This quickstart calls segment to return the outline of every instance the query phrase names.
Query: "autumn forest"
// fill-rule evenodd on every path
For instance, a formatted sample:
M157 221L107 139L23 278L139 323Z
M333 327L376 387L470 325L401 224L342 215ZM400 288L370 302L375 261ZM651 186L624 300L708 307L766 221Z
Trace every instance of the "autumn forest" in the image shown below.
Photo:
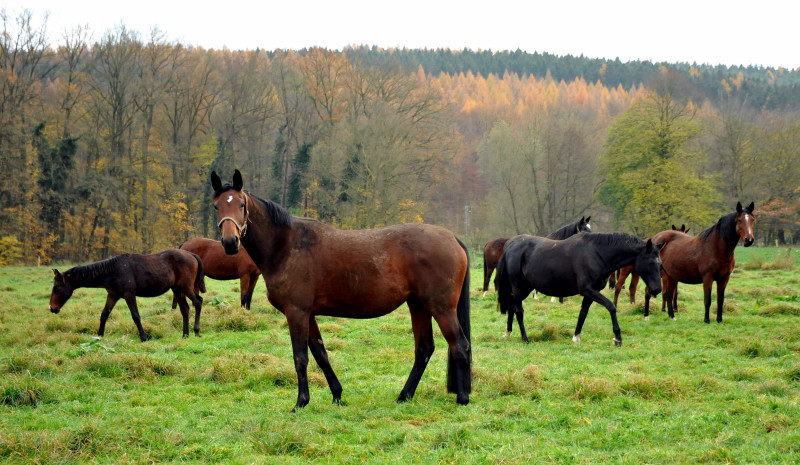
M759 244L791 244L800 242L800 70L616 61L515 52L383 49L358 45L341 50L209 50L174 41L163 31L136 32L119 26L92 41L90 31L79 27L65 34L60 43L47 43L46 27L26 12L15 17L4 14L0 45L0 251L0 265L89 261L124 252L150 252L177 245L194 236L216 237L215 216L209 201L211 170L228 180L236 167L242 172L247 190L288 207L296 215L315 218L341 228L368 228L395 223L421 221L447 226L474 247L495 237L525 233L545 235L579 216L591 215L595 231L626 231L644 237L675 224L685 224L698 233L737 205L755 201Z

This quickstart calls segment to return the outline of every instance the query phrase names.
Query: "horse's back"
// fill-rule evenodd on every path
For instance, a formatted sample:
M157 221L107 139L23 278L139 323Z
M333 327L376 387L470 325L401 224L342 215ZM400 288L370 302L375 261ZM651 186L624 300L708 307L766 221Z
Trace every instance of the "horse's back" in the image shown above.
M664 272L673 279L690 284L697 284L702 282L704 272L703 268L709 258L701 239L699 236L692 236L678 230L665 230L653 236L652 242L656 246L661 246L660 255Z
M206 238L193 238L181 245L180 249L184 250L197 254L203 262L205 275L213 279L220 280L226 280L237 279L246 274L251 274L260 273L257 267L243 247L241 247L236 255L228 255L225 251L220 241Z
M391 312L412 296L426 306L451 306L458 301L464 276L467 272L467 255L452 232L444 228L425 224L405 224L372 229L349 231L327 227L318 222L306 226L319 228L299 235L306 239L297 238L292 252L280 273L270 275L269 299L280 305L281 301L302 299L301 294L314 302L309 304L321 315L371 318ZM286 299L291 294L295 299Z

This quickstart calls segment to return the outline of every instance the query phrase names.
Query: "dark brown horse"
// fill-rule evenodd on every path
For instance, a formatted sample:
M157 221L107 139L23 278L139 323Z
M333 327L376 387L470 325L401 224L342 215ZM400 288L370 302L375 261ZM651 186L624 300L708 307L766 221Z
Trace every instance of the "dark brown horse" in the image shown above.
M205 292L203 265L199 257L192 253L176 249L170 249L147 255L127 253L86 265L74 267L62 273L54 269L54 282L50 298L49 310L57 314L71 296L75 289L85 287L106 289L108 295L101 315L98 336L103 337L107 319L118 300L122 298L126 301L142 342L146 341L148 337L142 326L135 297L153 297L161 295L171 289L179 305L183 320L183 336L188 338L188 315L189 309L186 297L190 299L195 309L195 320L194 331L196 336L200 336L199 324L202 302L199 292Z
M485 296L487 292L491 276L497 266L502 255L505 243L510 239L507 238L499 238L488 242L484 248L484 271L483 294ZM551 239L562 240L572 236L580 232L591 232L590 220L591 216L588 216L569 223L561 227L546 237Z
M227 280L240 279L240 286L241 306L249 310L254 289L261 273L259 269L244 249L240 248L236 255L228 255L219 241L206 238L193 238L182 244L179 248L193 253L199 256L203 263L205 276L217 280Z
M741 239L747 248L754 243L754 227L756 220L754 213L754 202L744 209L741 204L737 202L736 211L720 218L717 223L696 236L691 236L679 231L669 230L658 233L653 238L653 244L663 245L660 254L662 261L663 299L667 302L669 318L674 319L677 288L679 282L690 284L703 284L705 313L704 323L710 323L711 289L713 281L717 283L717 323L722 322L722 317L725 289L735 265L734 250ZM644 316L649 316L649 296L646 294Z
M309 349L327 379L335 404L341 401L342 387L329 362L316 319L317 315L352 318L373 318L388 314L405 302L410 311L415 342L415 360L408 379L397 400L401 402L412 398L434 348L432 318L436 321L449 346L447 386L449 392L456 392L458 404L468 404L471 387L471 359L469 305L469 261L466 247L452 232L440 227L424 224L406 224L367 230L339 230L314 220L294 217L283 207L242 190L243 182L240 172L236 169L232 183L223 184L216 173L212 172L213 202L217 211L222 243L227 253L234 254L242 245L261 269L268 291L268 300L280 311L284 313L289 327L298 382L297 409L309 403L307 369Z
M609 286L614 288L614 297L613 301L615 306L617 305L619 295L624 288L628 276L632 277L631 278L629 289L630 304L634 304L639 279L639 275L635 271L632 265L622 268L617 271L616 283L613 284L609 283ZM688 234L689 229L683 223L679 229L674 224L671 229ZM665 308L665 302L662 295L662 312ZM677 299L677 293L676 291L674 298Z

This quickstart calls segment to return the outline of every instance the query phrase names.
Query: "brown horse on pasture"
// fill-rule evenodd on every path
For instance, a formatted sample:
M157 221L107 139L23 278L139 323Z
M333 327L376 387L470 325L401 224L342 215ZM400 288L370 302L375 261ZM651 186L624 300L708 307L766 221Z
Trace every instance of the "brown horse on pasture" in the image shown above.
M754 244L754 226L756 221L753 202L744 209L739 201L736 207L736 211L723 216L712 226L696 236L690 236L679 231L667 230L653 236L653 243L662 246L660 254L662 261L663 298L667 304L669 318L675 319L675 300L678 282L690 284L703 284L705 314L704 323L710 323L711 290L713 281L717 283L717 322L721 324L725 290L735 264L734 251L740 239L746 248ZM649 316L649 298L646 294L644 316Z
M172 289L174 296L173 300L178 302L183 319L183 336L188 338L188 313L189 309L186 297L190 299L195 309L194 334L200 336L199 322L203 298L198 293L205 292L203 265L199 257L192 253L176 249L168 249L163 251L147 255L127 253L86 265L74 267L62 273L54 269L54 280L49 307L51 312L58 313L78 287L105 288L108 294L105 305L101 314L98 336L103 337L107 319L118 300L122 298L126 301L142 342L147 340L148 336L143 329L135 297L156 297Z
M608 286L614 288L614 297L613 302L616 307L618 301L618 297L625 285L628 276L632 277L631 278L629 289L630 304L634 304L639 279L639 275L635 271L632 265L617 270L616 282L612 285L610 281ZM679 229L673 224L671 229L688 234L689 229L683 223ZM664 311L665 302L662 295L662 311ZM674 298L677 299L677 293L676 291Z
M294 217L283 207L244 191L241 173L236 169L231 182L223 185L215 171L211 175L214 207L217 211L222 244L228 254L235 254L242 245L261 269L268 291L268 300L287 317L298 383L297 400L293 410L307 405L309 401L307 369L309 348L327 380L335 403L341 403L342 387L330 364L316 319L318 315L362 319L387 315L405 302L410 311L415 344L415 360L407 381L397 399L398 403L412 398L434 349L432 319L436 321L449 347L447 386L449 392L455 392L458 404L468 404L471 387L471 353L469 307L469 260L466 246L450 231L441 227L424 224L405 224L365 230L340 230L315 220Z
M198 237L188 240L181 245L180 249L197 254L203 262L205 276L217 280L227 280L240 279L240 286L241 306L246 309L250 309L253 292L261 272L244 249L240 248L236 255L227 255L220 241L211 239Z

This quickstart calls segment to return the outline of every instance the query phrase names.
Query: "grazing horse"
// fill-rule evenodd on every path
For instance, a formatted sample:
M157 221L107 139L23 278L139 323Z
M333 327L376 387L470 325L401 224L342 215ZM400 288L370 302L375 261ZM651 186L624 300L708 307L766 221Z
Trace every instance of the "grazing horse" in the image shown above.
M653 243L661 246L662 276L664 292L662 299L666 301L669 318L675 319L677 287L679 282L690 284L703 284L705 314L704 323L710 323L711 289L713 281L717 283L717 322L721 324L725 289L735 265L734 250L741 239L747 248L754 243L754 227L756 220L753 201L746 209L738 201L736 211L723 216L712 226L696 236L690 236L679 231L668 230L660 232L653 237ZM644 315L649 316L649 296L646 295Z
M198 255L203 262L205 275L211 279L220 280L227 280L240 279L240 286L241 306L246 309L250 309L253 292L261 272L244 249L240 249L236 255L227 255L220 241L206 238L193 238L183 243L179 248Z
M192 253L176 249L169 249L153 254L146 255L127 253L104 260L72 268L62 273L54 269L54 282L50 298L49 310L57 314L71 296L75 289L84 287L95 288L105 288L108 294L105 306L101 314L98 336L103 337L107 319L118 300L122 298L126 301L142 342L147 340L148 336L143 329L135 297L153 297L161 295L171 289L174 295L173 301L178 301L183 319L183 336L188 337L188 315L189 309L186 297L190 299L195 309L194 334L200 338L199 322L203 298L198 294L205 291L203 264L199 257Z
M415 344L415 360L407 381L397 399L398 403L412 398L434 349L432 318L436 321L449 347L447 386L449 392L455 392L458 404L468 404L471 387L471 353L469 307L469 260L466 246L450 231L441 227L424 224L405 224L365 230L339 230L315 220L294 217L283 207L242 190L243 184L241 173L236 170L231 183L223 183L214 171L211 175L214 207L217 211L222 243L227 253L234 254L242 245L261 269L268 291L268 300L287 317L298 383L298 395L293 411L309 403L307 369L309 348L327 380L335 403L341 403L342 387L329 362L316 319L318 315L351 318L373 318L388 314L405 302L410 311Z
M630 304L635 304L635 297L639 279L639 275L634 270L632 265L617 270L618 275L616 283L613 284L609 283L609 287L614 288L614 297L613 302L616 307L619 295L623 289L628 276L630 275L631 279L629 287ZM688 234L689 229L683 223L679 229L674 224L671 229ZM664 295L662 293L662 311L664 311L665 302L663 299ZM677 291L674 297L677 298Z
M592 302L597 302L606 307L610 314L615 337L613 341L618 346L622 344L621 332L617 321L616 308L610 300L600 293L612 271L632 263L654 296L662 290L659 276L660 262L657 249L650 240L646 242L634 236L620 233L606 234L595 234L581 233L561 241L526 235L517 236L508 241L497 269L495 284L498 290L498 303L502 313L508 312L507 335L512 331L513 316L516 314L523 342L529 342L524 326L522 302L534 289L548 295L562 297L580 294L583 298L573 341L579 342L583 324Z
M484 271L483 294L485 296L487 292L491 276L495 269L502 255L505 244L509 238L499 238L488 242L484 248ZM545 237L560 240L565 239L580 232L591 232L590 220L591 216L587 216L567 224Z

